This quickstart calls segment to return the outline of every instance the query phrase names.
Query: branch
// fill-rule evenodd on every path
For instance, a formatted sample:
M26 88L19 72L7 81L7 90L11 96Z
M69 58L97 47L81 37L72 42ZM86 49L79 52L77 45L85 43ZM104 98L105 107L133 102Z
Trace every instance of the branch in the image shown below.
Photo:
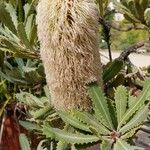
M134 26L130 26L127 28L123 28L118 25L114 23L113 22L110 26L114 29L118 31L127 32L127 31L136 30L145 30L144 27L140 27L133 25Z
M128 56L132 53L136 53L138 51L136 50L142 47L147 43L150 44L150 40L146 41L143 41L133 45L126 49L120 54L119 59L124 60L126 60Z

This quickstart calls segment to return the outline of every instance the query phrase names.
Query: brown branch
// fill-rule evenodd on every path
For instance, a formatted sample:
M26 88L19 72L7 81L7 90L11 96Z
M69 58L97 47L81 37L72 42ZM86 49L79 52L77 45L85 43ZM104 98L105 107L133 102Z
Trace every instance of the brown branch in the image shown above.
M146 41L143 41L133 45L126 49L120 54L119 59L123 60L127 59L127 58L131 53L135 53L138 51L136 50L142 47L147 43L150 44L150 40Z

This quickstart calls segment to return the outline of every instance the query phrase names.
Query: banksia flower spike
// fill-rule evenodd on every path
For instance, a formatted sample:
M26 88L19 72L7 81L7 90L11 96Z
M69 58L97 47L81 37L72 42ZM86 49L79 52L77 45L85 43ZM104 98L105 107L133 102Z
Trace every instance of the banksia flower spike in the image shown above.
M47 82L52 98L52 103L56 109L63 109L68 110L72 109L89 110L91 109L91 102L87 94L86 85L87 84L94 81L101 83L101 68L99 51L98 44L98 11L95 4L94 0L40 0L37 9L37 19L36 17L38 28L38 37L41 45L40 52L42 60L44 64Z

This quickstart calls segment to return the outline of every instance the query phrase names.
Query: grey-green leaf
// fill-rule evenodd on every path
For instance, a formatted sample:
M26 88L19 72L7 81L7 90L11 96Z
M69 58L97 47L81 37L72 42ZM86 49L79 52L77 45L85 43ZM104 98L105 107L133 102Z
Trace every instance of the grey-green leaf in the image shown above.
M123 63L124 64L122 60L115 59L110 65L109 67L104 70L103 77L104 82L106 82L110 80L116 76L120 71L123 67Z
M138 111L128 123L119 130L119 132L121 132L123 134L130 130L131 130L136 127L143 123L146 119L148 115L149 111L148 106L144 106L139 110Z
M34 50L31 44L30 43L28 38L27 37L24 25L22 24L24 23L19 23L18 26L18 34L22 42L25 46L26 48L32 51L34 51Z
M139 108L143 106L145 101L148 100L149 96L150 98L150 81L149 79L144 82L144 86L142 91L140 95L139 97L138 95L137 101L134 105L134 106L128 109L122 118L119 124L118 125L118 130L120 130L121 126L126 123L126 122L130 117L134 115Z
M15 28L17 28L18 22L17 17L17 13L15 9L12 4L8 3L4 4L6 5L6 9L9 13L12 19L13 25L14 23Z
M100 139L96 136L92 135L88 135L76 133L73 133L61 130L57 128L53 128L49 126L43 126L43 134L46 135L47 138L50 138L58 140L62 140L67 143L76 144L82 144L95 142L99 140Z
M28 121L19 121L20 125L27 129L28 130L39 130L40 132L41 128L39 125L38 125L34 123L32 123Z
M60 140L57 144L56 150L66 150L68 146L68 143L61 141Z
M94 129L94 131L98 133L100 135L109 135L110 133L110 131L103 125L102 124L98 119L95 119L97 118L89 113L85 112L81 112L77 111L79 112L76 111L74 114L79 120L85 123L90 127L88 128Z
M117 140L114 146L114 150L144 150L141 148L139 148L135 146L133 146L127 143L125 140L117 139Z
M21 148L21 150L31 150L30 147L29 142L25 134L20 134L19 136L19 140Z
M41 140L38 145L37 148L37 150L47 150L47 148L45 148L42 146L44 142L48 141L46 140Z
M150 8L147 8L144 13L145 20L148 26L150 27Z
M109 128L113 130L114 127L113 126L112 121L110 115L110 113L108 107L106 98L105 98L101 89L96 83L92 83L94 84L89 85L88 91L89 95L92 100L93 101L96 112L95 113L101 114L98 116L102 116L102 118L104 122L105 125ZM100 117L99 119L101 119Z
M120 86L116 89L115 94L115 102L116 106L117 116L118 124L120 122L127 109L127 105L128 99L127 94L127 90L124 86Z
M0 3L0 20L3 24L9 28L9 30L11 30L15 35L17 32L15 26L10 15L10 14L6 9L6 7L4 3Z
M103 150L112 150L112 141L110 140L103 140L101 144L100 145L100 149Z
M64 123L67 123L71 125L76 128L81 129L81 130L91 132L88 126L80 121L72 115L71 116L71 111L70 113L62 111L58 111L59 116L66 122Z

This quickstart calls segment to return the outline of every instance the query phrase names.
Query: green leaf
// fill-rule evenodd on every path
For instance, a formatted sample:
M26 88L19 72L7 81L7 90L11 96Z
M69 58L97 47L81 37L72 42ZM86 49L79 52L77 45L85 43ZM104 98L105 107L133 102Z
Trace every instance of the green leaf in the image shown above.
M34 22L32 27L31 30L29 37L31 45L32 44L36 43L34 44L36 44L38 38L37 35L37 27L35 22Z
M137 110L142 106L143 106L145 101L148 100L149 96L150 98L150 80L146 80L144 84L143 90L142 91L140 95L139 97L138 95L138 99L137 101L134 105L134 106L128 109L122 118L119 124L118 125L118 129L116 130L120 130L121 126L126 123L127 120L136 113Z
M60 141L57 143L57 147L56 150L66 150L68 146L68 144L66 142Z
M43 134L46 135L47 138L50 138L63 141L67 143L78 144L83 144L95 142L99 141L99 138L97 136L91 135L79 134L78 132L77 134L68 132L66 131L61 130L56 128L52 128L49 126L43 126Z
M0 51L0 67L3 67L4 63L4 58L5 56L3 51Z
M139 125L138 127L134 128L128 132L121 136L122 141L123 140L131 138L132 136L136 134L136 132L139 128Z
M120 71L123 67L123 63L124 65L123 61L116 59L109 65L109 67L104 70L103 74L103 78L104 82L107 82L116 76Z
M140 125L145 121L148 116L148 112L149 112L148 106L145 106L143 107L139 110L138 111L128 123L119 130L119 132L121 132L123 134L130 130L131 130L136 127Z
M103 150L112 150L112 141L107 140L109 141L103 140L100 146L100 149Z
M24 14L25 15L24 13L23 4L22 0L18 0L18 21L20 22L24 22L24 16L25 18Z
M24 23L19 23L18 26L18 34L20 38L20 39L27 49L32 50L30 51L34 51L34 50L27 37L24 25L22 24Z
M127 109L127 105L128 99L127 94L127 90L124 86L120 86L116 89L115 94L115 102L116 106L117 116L118 124L120 122Z
M143 10L147 10L145 9L148 8L149 2L149 0L139 0L139 2Z
M8 3L5 3L6 7L6 9L9 13L12 19L13 25L14 23L15 28L17 28L18 22L17 17L17 13L15 9L12 4Z
M2 41L0 42L3 42L3 46L2 44L3 48L2 46L0 49L4 51L8 51L14 53L26 53L28 52L24 50L26 49L24 49L18 45L15 44L17 43L15 43L9 39L4 38L0 40Z
M41 108L45 107L43 103L40 99L40 98L37 97L27 92L20 92L22 93L17 93L16 96L17 99L22 102L23 102L27 103L25 104L31 107L35 107L39 108L43 107Z
M25 21L24 21L26 24L28 17L32 14L34 14L35 8L35 7L37 0L32 0L31 4L30 5L26 4L24 7L25 15Z
M146 19L146 23L150 28L150 8L147 8L144 13L145 21Z
M129 108L133 107L136 102L138 101L137 97L133 96L134 95L129 95L128 102L128 104Z
M131 19L132 21L132 22L136 23L140 23L140 21L134 16L135 15L131 13L134 13L130 11L127 7L120 3L115 0L113 0L114 3L117 10L121 13L125 15ZM129 21L130 21L130 20L129 19Z
M116 129L118 125L117 118L116 110L115 103L112 99L107 98L108 105L109 109L109 112L112 112L110 113L111 119L113 124L115 129Z
M94 106L95 113L99 116L101 116L104 122L103 123L104 125L113 130L114 127L113 126L112 121L110 115L110 113L108 107L106 98L105 98L103 93L100 87L95 83L94 83L90 85L89 86L88 91L89 95L93 102ZM102 121L100 117L99 119L101 121Z
M125 141L120 139L117 139L117 140L114 146L114 150L144 150L141 148L137 148L139 147L132 146Z
M0 72L0 76L5 79L12 83L23 84L27 84L27 82L21 79L15 78L8 74L8 71L7 74L4 74L1 70Z
M31 31L34 18L34 15L33 14L29 16L26 23L25 28L25 30L28 40L30 40L30 37L29 36Z
M136 11L137 17L141 22L142 24L144 21L144 9L143 11L141 4L140 6L140 1L138 0L134 0L135 11L134 9L135 13Z
M84 123L86 123L89 127L90 128L97 132L98 134L103 135L109 135L110 133L110 132L106 127L102 125L103 124L99 122L95 117L96 116L91 115L91 114L86 112L82 112L76 111L74 114L78 119Z
M19 124L28 130L36 130L41 131L41 127L38 125L34 123L32 123L28 121L19 121Z
M6 26L15 34L17 33L14 23L13 24L12 19L9 13L6 9L6 6L2 3L0 3L0 21Z
M43 143L44 143L48 140L41 140L37 147L37 150L47 150L47 148L44 148Z
M46 96L50 101L51 99L51 97L49 89L47 85L45 86L44 87L44 92Z
M54 113L54 110L52 110L52 106L48 106L50 105L46 106L43 108L41 108L35 111L30 111L30 112L34 119L37 119L46 118L44 117L50 114Z
M19 136L19 140L21 148L21 150L31 150L30 147L29 142L25 134L20 134Z
M72 145L71 148L71 150L80 150L76 148L75 145Z
M84 131L91 132L88 126L79 121L79 120L72 115L71 116L71 111L70 113L62 111L58 111L58 113L61 118L64 122L69 124L76 128L80 129Z

